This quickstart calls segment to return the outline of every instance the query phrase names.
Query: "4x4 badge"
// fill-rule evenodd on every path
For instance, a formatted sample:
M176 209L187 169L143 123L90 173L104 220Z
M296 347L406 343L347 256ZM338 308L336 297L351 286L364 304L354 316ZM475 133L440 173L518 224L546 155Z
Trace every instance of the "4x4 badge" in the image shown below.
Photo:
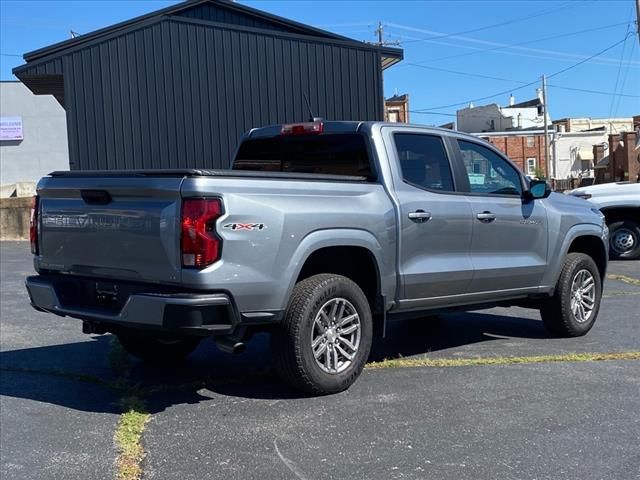
M254 230L262 230L266 228L266 225L262 223L231 223L223 225L223 229L228 229L236 231L241 230L253 231Z

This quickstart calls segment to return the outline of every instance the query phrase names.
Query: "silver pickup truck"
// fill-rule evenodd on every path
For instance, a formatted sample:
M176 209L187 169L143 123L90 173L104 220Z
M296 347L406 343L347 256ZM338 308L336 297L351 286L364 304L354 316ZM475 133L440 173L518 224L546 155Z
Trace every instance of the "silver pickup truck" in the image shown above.
M221 349L238 353L254 332L269 331L276 370L288 384L316 395L346 390L359 376L368 357L373 335L384 335L386 322L444 309L516 305L539 309L546 329L558 336L582 336L592 328L598 313L608 257L608 232L601 213L583 200L550 192L545 182L529 181L502 153L480 139L452 131L398 124L317 121L255 129L243 137L230 170L86 171L54 172L39 182L32 213L31 241L37 275L25 280L32 304L37 310L82 319L84 333L114 333L128 352L143 359L170 361L189 354L204 337L212 337Z

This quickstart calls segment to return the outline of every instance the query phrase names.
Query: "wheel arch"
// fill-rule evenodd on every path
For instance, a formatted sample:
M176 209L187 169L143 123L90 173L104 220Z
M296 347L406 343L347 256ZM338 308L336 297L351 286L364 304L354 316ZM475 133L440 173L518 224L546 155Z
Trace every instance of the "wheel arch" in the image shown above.
M602 227L597 225L584 223L582 224L573 225L566 233L560 247L555 251L550 253L548 268L542 284L544 289L548 289L552 293L560 276L564 260L569 252L577 252L584 253L592 257L596 263L602 280L606 273L608 254L608 237Z
M315 274L326 273L331 273L345 276L355 282L363 291L367 297L376 323L380 317L384 318L385 313L389 307L395 287L395 273L383 262L382 247L371 233L363 230L349 229L333 229L313 232L304 239L295 253L291 263L296 266L290 277L290 282L287 289L287 299L289 298L296 283Z
M582 235L575 238L571 243L567 252L568 253L582 253L591 257L597 265L601 280L605 278L608 257L606 248L603 243L600 237L592 235Z

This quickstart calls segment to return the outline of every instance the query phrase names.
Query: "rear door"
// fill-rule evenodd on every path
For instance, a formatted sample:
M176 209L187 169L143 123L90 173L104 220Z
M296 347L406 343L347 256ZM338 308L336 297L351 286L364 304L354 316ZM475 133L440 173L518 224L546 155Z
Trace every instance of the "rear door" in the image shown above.
M477 141L458 138L458 155L465 168L469 201L473 217L473 233L471 251L474 273L470 288L470 293L494 292L496 297L512 295L515 290L532 288L538 286L546 269L548 238L546 209L541 201L523 201L522 192L524 187L522 175L512 163L492 148Z
M138 281L176 283L180 281L180 261L179 250L180 228L180 188L182 177L151 177L131 175L131 176L60 177L44 178L39 185L38 192L40 199L40 253L37 260L40 268L79 275Z
M421 129L412 130L405 128L395 131L390 128L383 128L383 135L392 170L395 194L398 204L400 229L399 244L399 272L401 281L400 308L415 308L444 305L452 301L452 296L467 293L472 277L472 268L470 253L472 220L470 204L464 194L457 193L457 185L450 162L450 150L447 139L437 134L426 133Z

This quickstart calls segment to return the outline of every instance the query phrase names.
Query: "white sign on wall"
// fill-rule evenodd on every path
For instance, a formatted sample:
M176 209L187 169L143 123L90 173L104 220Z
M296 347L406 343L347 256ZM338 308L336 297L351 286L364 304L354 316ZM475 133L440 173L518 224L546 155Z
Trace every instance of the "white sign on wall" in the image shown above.
M23 140L23 130L22 117L0 117L0 141L5 140Z

